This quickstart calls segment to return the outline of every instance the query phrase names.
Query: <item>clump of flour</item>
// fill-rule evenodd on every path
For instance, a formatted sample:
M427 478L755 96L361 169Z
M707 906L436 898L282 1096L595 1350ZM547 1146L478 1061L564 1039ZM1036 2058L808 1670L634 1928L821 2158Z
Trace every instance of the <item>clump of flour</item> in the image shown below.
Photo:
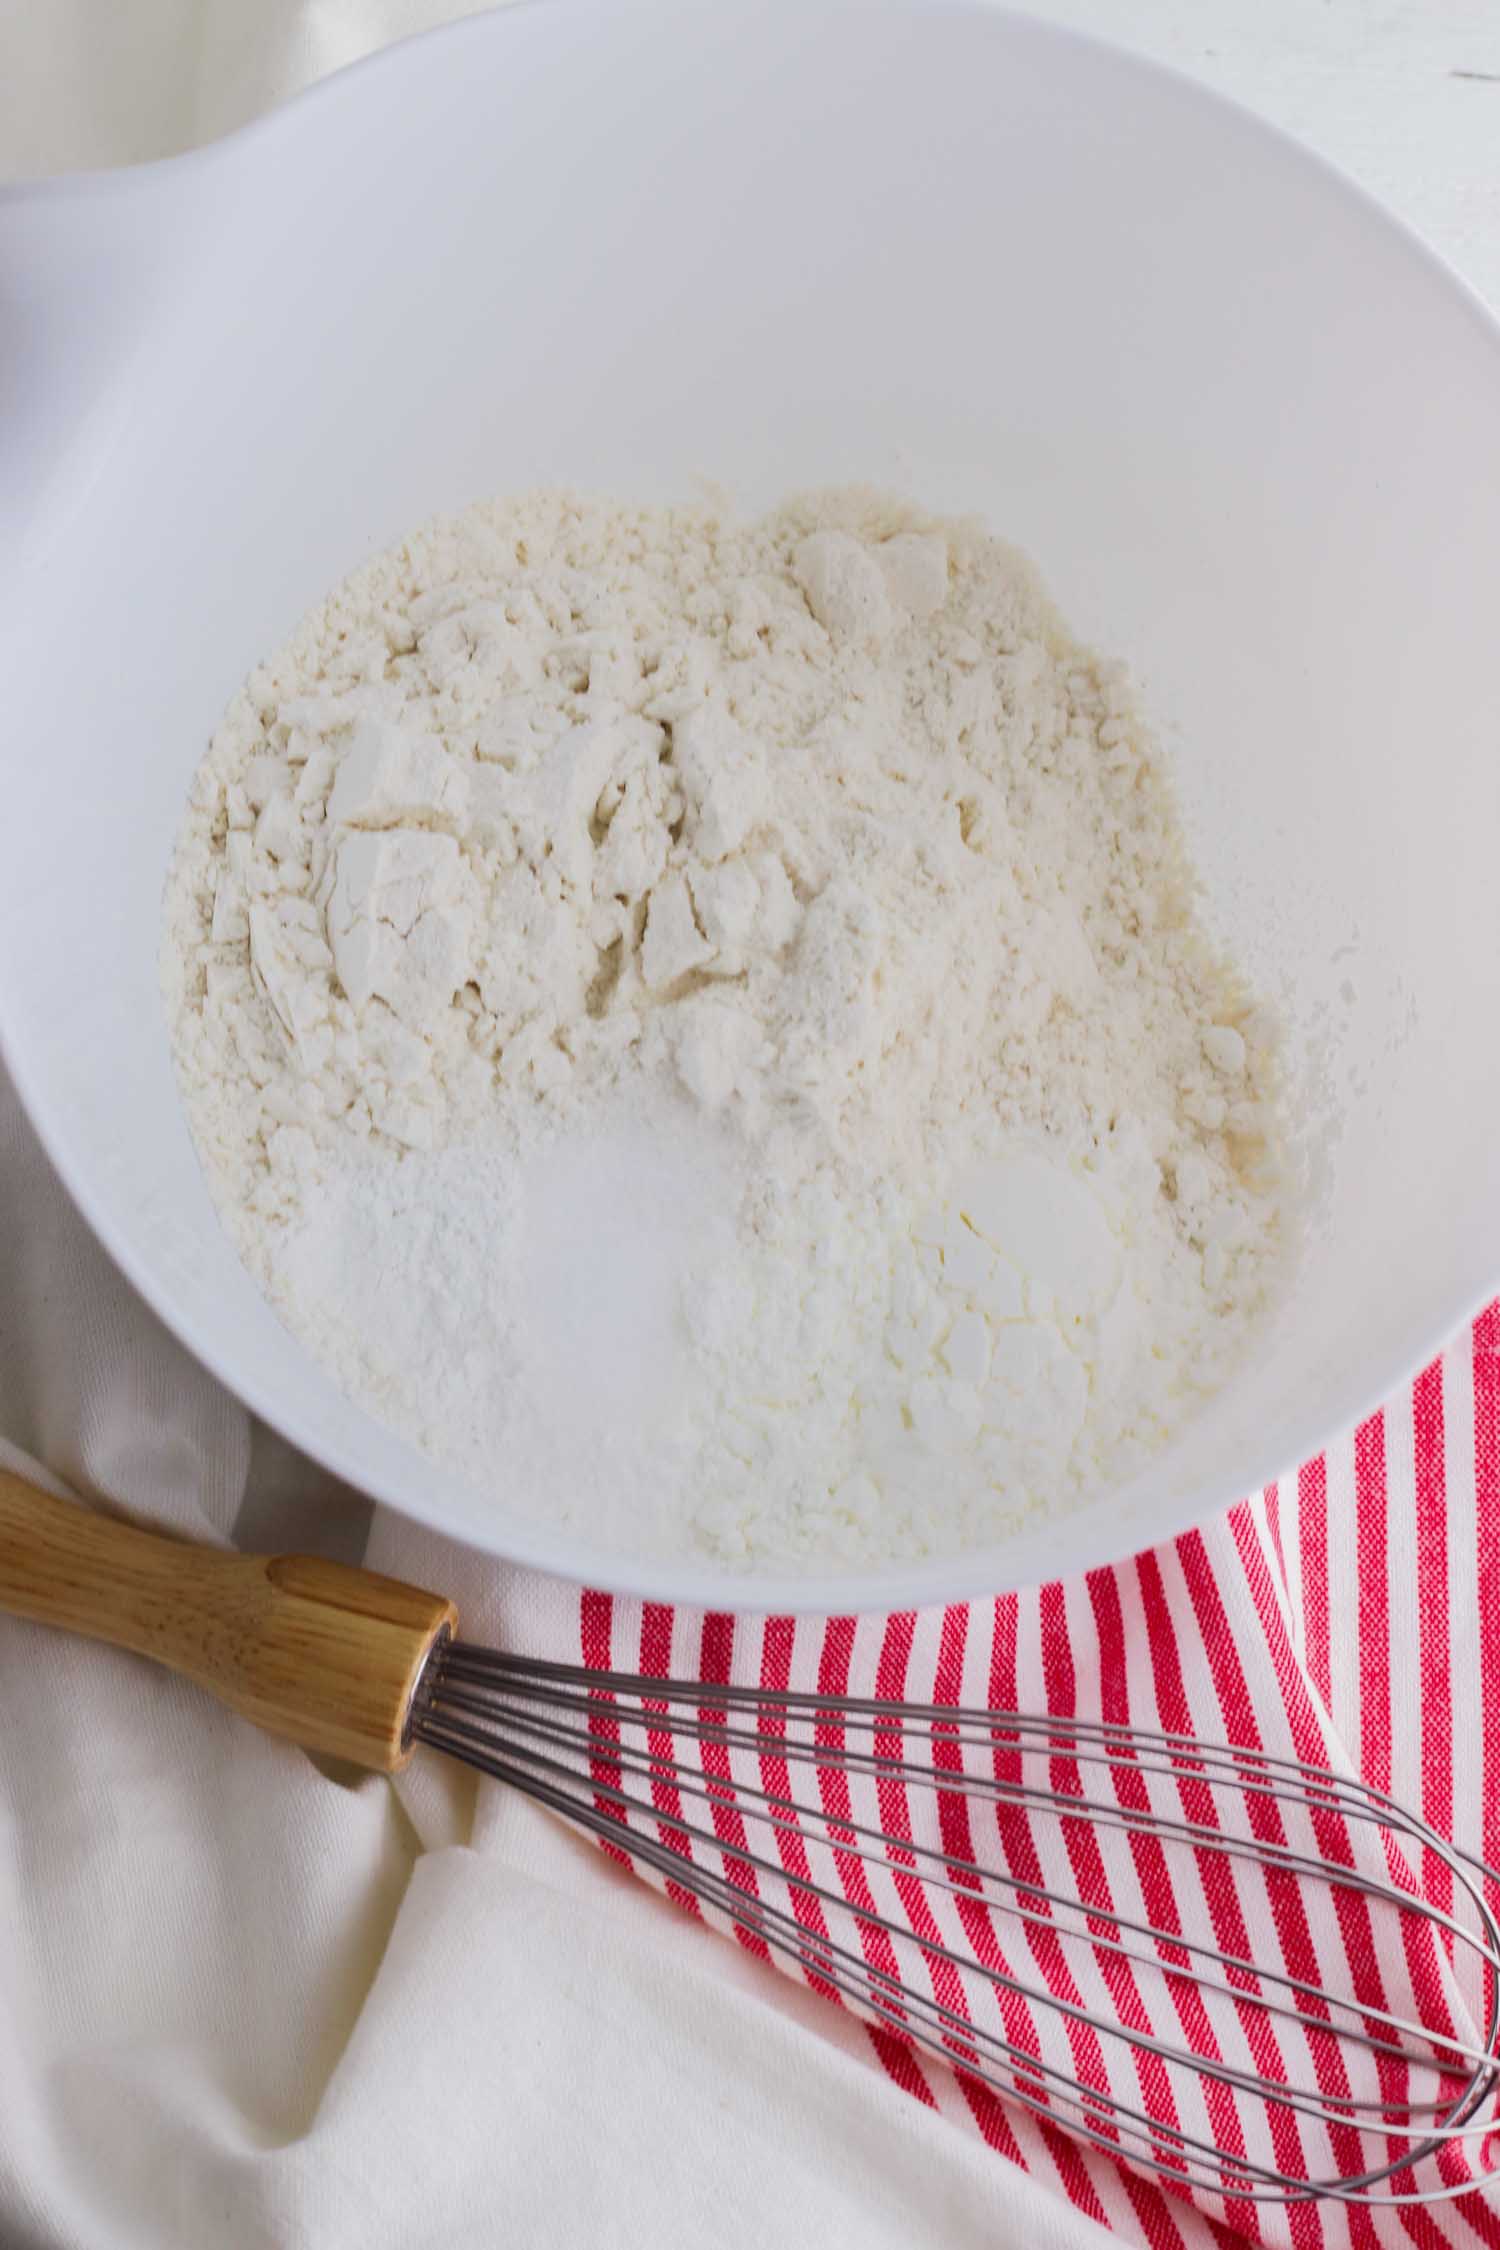
M705 510L640 510L550 493L475 508L404 543L341 586L236 698L199 772L169 885L163 971L185 1104L224 1221L279 1311L352 1397L514 1509L568 1520L622 1551L707 1552L732 1561L879 1559L976 1543L1139 1467L1223 1377L1267 1291L1276 1238L1269 1030L1198 929L1171 801L1118 673L1072 645L1024 562L979 531L865 492L818 495L747 527Z

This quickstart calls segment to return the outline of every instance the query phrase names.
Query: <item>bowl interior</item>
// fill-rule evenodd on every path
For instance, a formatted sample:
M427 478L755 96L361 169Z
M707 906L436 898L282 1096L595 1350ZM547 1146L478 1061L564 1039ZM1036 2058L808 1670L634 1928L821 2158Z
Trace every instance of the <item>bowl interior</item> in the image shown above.
M212 150L148 172L27 192L0 206L0 284L13 311L12 411L0 430L1 616L12 750L0 853L0 1018L10 1064L66 1180L114 1253L172 1326L250 1403L351 1481L475 1545L628 1588L765 1606L867 1606L1010 1585L1122 1556L1261 1483L1374 1401L1479 1300L1500 1269L1500 1046L1489 1028L1500 948L1494 621L1500 610L1500 334L1429 255L1318 163L1215 98L1103 47L982 8L723 4L711 9L549 5L471 21L376 59ZM156 978L161 882L192 769L231 690L331 583L415 521L481 494L545 482L680 498L709 477L752 508L810 483L870 479L988 522L1033 554L1079 633L1130 662L1172 754L1214 920L1287 1017L1311 1207L1297 1285L1242 1373L1152 1473L1077 1514L972 1558L804 1580L728 1579L599 1551L507 1513L504 1461L483 1493L436 1470L343 1401L266 1309L218 1227L179 1112Z

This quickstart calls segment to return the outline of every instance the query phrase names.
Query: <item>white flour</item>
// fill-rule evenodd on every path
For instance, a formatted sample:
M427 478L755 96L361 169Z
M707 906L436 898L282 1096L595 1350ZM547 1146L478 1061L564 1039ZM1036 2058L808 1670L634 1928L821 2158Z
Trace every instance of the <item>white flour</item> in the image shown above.
M1267 1028L1196 931L1171 803L1117 673L1073 648L1023 562L970 525L940 524L876 495L808 499L748 528L706 511L633 510L551 493L479 508L410 540L342 586L236 699L199 774L169 888L164 970L184 1099L224 1221L285 1319L354 1398L517 1510L571 1520L622 1551L706 1551L734 1562L886 1557L974 1543L1138 1467L1222 1377L1265 1293L1274 1250Z

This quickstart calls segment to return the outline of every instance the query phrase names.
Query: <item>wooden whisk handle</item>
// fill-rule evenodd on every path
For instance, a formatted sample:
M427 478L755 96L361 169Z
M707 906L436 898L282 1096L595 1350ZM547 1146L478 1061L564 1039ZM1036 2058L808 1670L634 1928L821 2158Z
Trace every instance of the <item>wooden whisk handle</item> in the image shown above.
M409 1721L413 1692L436 1642L457 1627L456 1607L441 1596L359 1569L307 1556L248 1556L189 1544L62 1501L0 1469L0 1608L18 1617L58 1627L138 1653L192 1680L264 1730L376 1771L395 1772L410 1756Z

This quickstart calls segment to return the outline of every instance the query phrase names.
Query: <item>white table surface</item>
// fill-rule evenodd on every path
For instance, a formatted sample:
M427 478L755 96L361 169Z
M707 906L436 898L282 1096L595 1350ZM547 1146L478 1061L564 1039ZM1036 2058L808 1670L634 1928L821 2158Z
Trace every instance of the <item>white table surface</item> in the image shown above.
M1500 0L1050 0L1033 13L1128 44L1199 78L1269 118L1331 159L1414 226L1495 305L1500 308Z

